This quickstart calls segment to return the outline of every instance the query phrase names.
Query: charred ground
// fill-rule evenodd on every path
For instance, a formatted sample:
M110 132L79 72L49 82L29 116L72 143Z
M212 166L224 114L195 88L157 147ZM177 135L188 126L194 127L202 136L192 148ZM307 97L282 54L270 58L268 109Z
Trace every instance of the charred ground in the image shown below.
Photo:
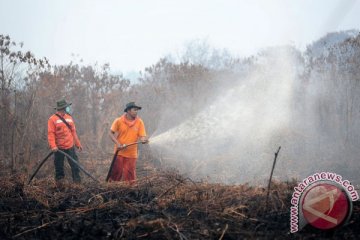
M82 185L75 185L68 183L60 187L56 185L52 178L45 178L33 181L31 185L26 185L27 175L14 175L0 178L0 239L7 239L256 239L326 239L330 237L334 239L355 239L360 233L360 205L356 201L354 205L354 213L348 225L331 232L321 232L308 227L295 234L289 234L289 219L290 199L296 182L279 182L273 183L268 209L266 209L266 192L264 188L247 185L230 185L212 184L204 182L195 182L176 173L168 172L155 174L140 179L137 184L108 183L96 184L88 181Z

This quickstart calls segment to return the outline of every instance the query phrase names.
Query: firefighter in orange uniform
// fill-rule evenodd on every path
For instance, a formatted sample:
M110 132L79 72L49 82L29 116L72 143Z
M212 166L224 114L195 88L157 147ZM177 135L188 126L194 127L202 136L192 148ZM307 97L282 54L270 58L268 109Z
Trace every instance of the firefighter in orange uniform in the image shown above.
M112 124L110 132L110 136L112 140L115 144L115 152L119 149L114 165L110 174L109 180L112 181L121 181L121 180L130 182L136 180L136 162L138 155L137 144L126 147L128 146L125 145L136 142L140 140L143 144L148 143L145 127L142 119L137 116L137 112L142 108L134 103L136 102L131 102L126 105L124 112L126 112L120 117L114 120Z
M68 154L75 160L78 161L78 158L75 151L75 145L81 152L82 147L79 139L77 135L74 121L70 113L71 112L70 107L71 103L67 103L65 99L63 99L57 102L56 113L51 116L48 121L48 143L55 156L54 158L55 172L55 180L58 182L62 180L65 176L64 171L64 155L57 150L59 149ZM71 168L73 181L80 184L81 180L79 172L79 168L73 162L68 159Z

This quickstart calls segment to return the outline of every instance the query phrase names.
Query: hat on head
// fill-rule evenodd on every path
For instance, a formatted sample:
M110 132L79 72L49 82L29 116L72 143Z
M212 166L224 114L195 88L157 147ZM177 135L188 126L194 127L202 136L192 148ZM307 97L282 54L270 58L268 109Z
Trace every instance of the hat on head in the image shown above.
M141 107L136 105L135 102L131 102L127 103L125 108L124 111L125 112L126 112L130 109L132 108L136 108L140 110L141 108Z
M73 103L67 103L65 99L60 99L62 100L57 101L57 106L55 108L56 110L60 110L66 108L66 107L71 105Z

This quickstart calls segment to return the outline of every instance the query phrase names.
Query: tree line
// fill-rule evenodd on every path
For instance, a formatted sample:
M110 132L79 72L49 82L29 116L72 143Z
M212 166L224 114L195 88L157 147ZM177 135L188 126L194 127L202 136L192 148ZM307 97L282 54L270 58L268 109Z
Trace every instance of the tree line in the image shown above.
M14 42L8 35L0 35L0 79L1 85L0 98L0 163L3 171L16 171L26 169L30 162L37 161L40 155L47 151L47 120L54 111L53 107L60 98L64 97L73 103L73 114L76 121L78 134L90 156L112 151L112 145L108 138L108 131L113 120L122 113L126 102L135 101L142 106L141 116L145 122L149 135L169 129L177 125L187 118L199 112L204 106L212 103L221 92L237 84L261 64L258 57L267 58L266 51L247 58L234 57L226 51L215 50L202 43L195 43L189 46L181 58L175 60L170 57L161 59L141 72L137 82L133 83L121 74L114 74L109 64L84 65L74 61L64 65L51 65L51 60L35 57L33 53L23 50L23 44ZM322 54L313 55L315 43L308 46L306 51L302 52L291 46L286 46L298 59L297 65L298 73L298 87L294 99L298 104L298 114L306 114L306 99L309 95L309 85L320 87L321 91L313 96L311 105L315 108L315 120L323 133L327 136L341 136L337 141L344 145L356 147L360 136L360 93L360 34L322 50Z

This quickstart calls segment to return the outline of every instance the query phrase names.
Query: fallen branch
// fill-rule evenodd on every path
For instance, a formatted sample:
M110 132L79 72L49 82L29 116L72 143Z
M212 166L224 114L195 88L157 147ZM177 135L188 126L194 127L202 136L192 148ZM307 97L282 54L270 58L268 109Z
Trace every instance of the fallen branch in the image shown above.
M220 236L219 240L222 240L228 228L228 224L227 223L223 231L221 236Z
M26 233L34 231L38 229L39 229L43 228L53 223L58 222L56 221L53 221L46 223L34 228L30 229L27 230L15 235L15 236L12 237L15 238L16 238Z

